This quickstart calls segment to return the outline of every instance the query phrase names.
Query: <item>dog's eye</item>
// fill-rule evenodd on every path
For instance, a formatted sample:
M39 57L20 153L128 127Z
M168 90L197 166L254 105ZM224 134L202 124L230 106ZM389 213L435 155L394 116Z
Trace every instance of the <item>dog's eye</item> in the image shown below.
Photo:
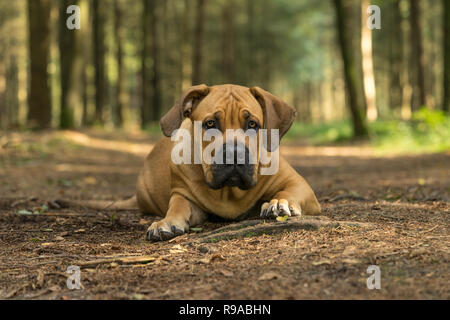
M255 131L258 127L258 126L257 122L253 120L249 120L247 124L247 128L250 129L255 129Z
M216 127L216 122L213 120L207 120L204 124L205 128L207 129L211 129Z

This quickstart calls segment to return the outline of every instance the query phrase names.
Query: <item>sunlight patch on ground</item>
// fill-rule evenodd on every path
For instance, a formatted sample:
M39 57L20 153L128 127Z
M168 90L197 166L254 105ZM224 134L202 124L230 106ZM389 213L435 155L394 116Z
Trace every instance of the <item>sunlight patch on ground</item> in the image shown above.
M147 143L132 143L124 141L110 140L92 137L86 134L74 131L65 131L61 133L62 137L77 144L88 147L91 147L104 150L118 151L130 153L140 156L144 156L148 154L155 144Z
M284 156L331 156L329 157L335 156L348 157L346 156L357 157L373 157L375 154L373 148L369 147L351 146L281 146L281 154Z
M110 166L102 164L100 165L80 165L65 163L61 164L57 164L53 166L54 170L58 172L74 172L85 173L90 172L110 174L113 172L119 171L120 168L120 174L136 174L136 170L134 167L124 168L123 166L117 167L119 166Z

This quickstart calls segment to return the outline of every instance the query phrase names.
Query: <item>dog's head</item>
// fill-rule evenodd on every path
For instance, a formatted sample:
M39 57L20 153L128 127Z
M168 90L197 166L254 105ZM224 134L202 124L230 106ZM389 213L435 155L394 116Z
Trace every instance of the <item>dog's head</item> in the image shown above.
M266 148L270 153L272 144L270 140L272 129L278 129L280 140L290 127L296 115L295 109L270 93L258 87L249 88L235 85L221 85L209 87L203 84L188 88L182 96L161 120L161 127L163 134L169 137L186 121L186 126L190 128L193 135L194 121L201 123L202 136L210 134L214 136L211 140L217 139L218 133L222 137L219 148L215 149L211 152L215 159L223 159L210 164L202 162L203 173L207 185L213 189L219 189L226 186L237 187L244 190L249 189L256 185L258 180L259 152L260 145L258 129L267 129L267 139ZM209 146L210 142L202 139L200 143L202 152Z

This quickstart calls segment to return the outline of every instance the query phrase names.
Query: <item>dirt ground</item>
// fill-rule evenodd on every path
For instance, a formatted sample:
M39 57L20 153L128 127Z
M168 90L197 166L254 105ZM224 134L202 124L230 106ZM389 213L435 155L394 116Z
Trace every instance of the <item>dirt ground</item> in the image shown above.
M129 135L92 132L48 132L5 135L0 137L0 298L7 299L416 299L449 299L450 276L449 257L450 153L428 155L376 157L370 148L357 146L311 147L290 144L282 147L282 153L313 187L322 206L324 220L364 222L363 226L342 226L314 229L299 229L260 235L250 233L239 238L199 243L203 233L228 225L223 222L209 222L191 233L168 242L150 243L144 240L145 228L158 218L140 215L138 211L114 212L79 208L59 209L46 202L59 198L76 199L123 199L133 194L136 178L145 156L152 146L152 140L141 134ZM80 265L82 290L69 290L66 285L67 266ZM381 290L369 290L366 285L369 265L379 265L381 273Z

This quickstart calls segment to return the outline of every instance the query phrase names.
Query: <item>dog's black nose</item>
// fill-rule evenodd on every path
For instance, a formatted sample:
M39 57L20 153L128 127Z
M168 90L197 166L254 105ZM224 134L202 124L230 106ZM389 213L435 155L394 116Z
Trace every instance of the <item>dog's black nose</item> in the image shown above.
M246 190L252 187L256 184L256 180L254 178L254 170L255 164L252 163L252 157L251 153L245 144L237 142L228 142L223 144L217 155L216 161L212 166L213 180L207 183L212 189L218 189L225 186L238 187L243 190Z

